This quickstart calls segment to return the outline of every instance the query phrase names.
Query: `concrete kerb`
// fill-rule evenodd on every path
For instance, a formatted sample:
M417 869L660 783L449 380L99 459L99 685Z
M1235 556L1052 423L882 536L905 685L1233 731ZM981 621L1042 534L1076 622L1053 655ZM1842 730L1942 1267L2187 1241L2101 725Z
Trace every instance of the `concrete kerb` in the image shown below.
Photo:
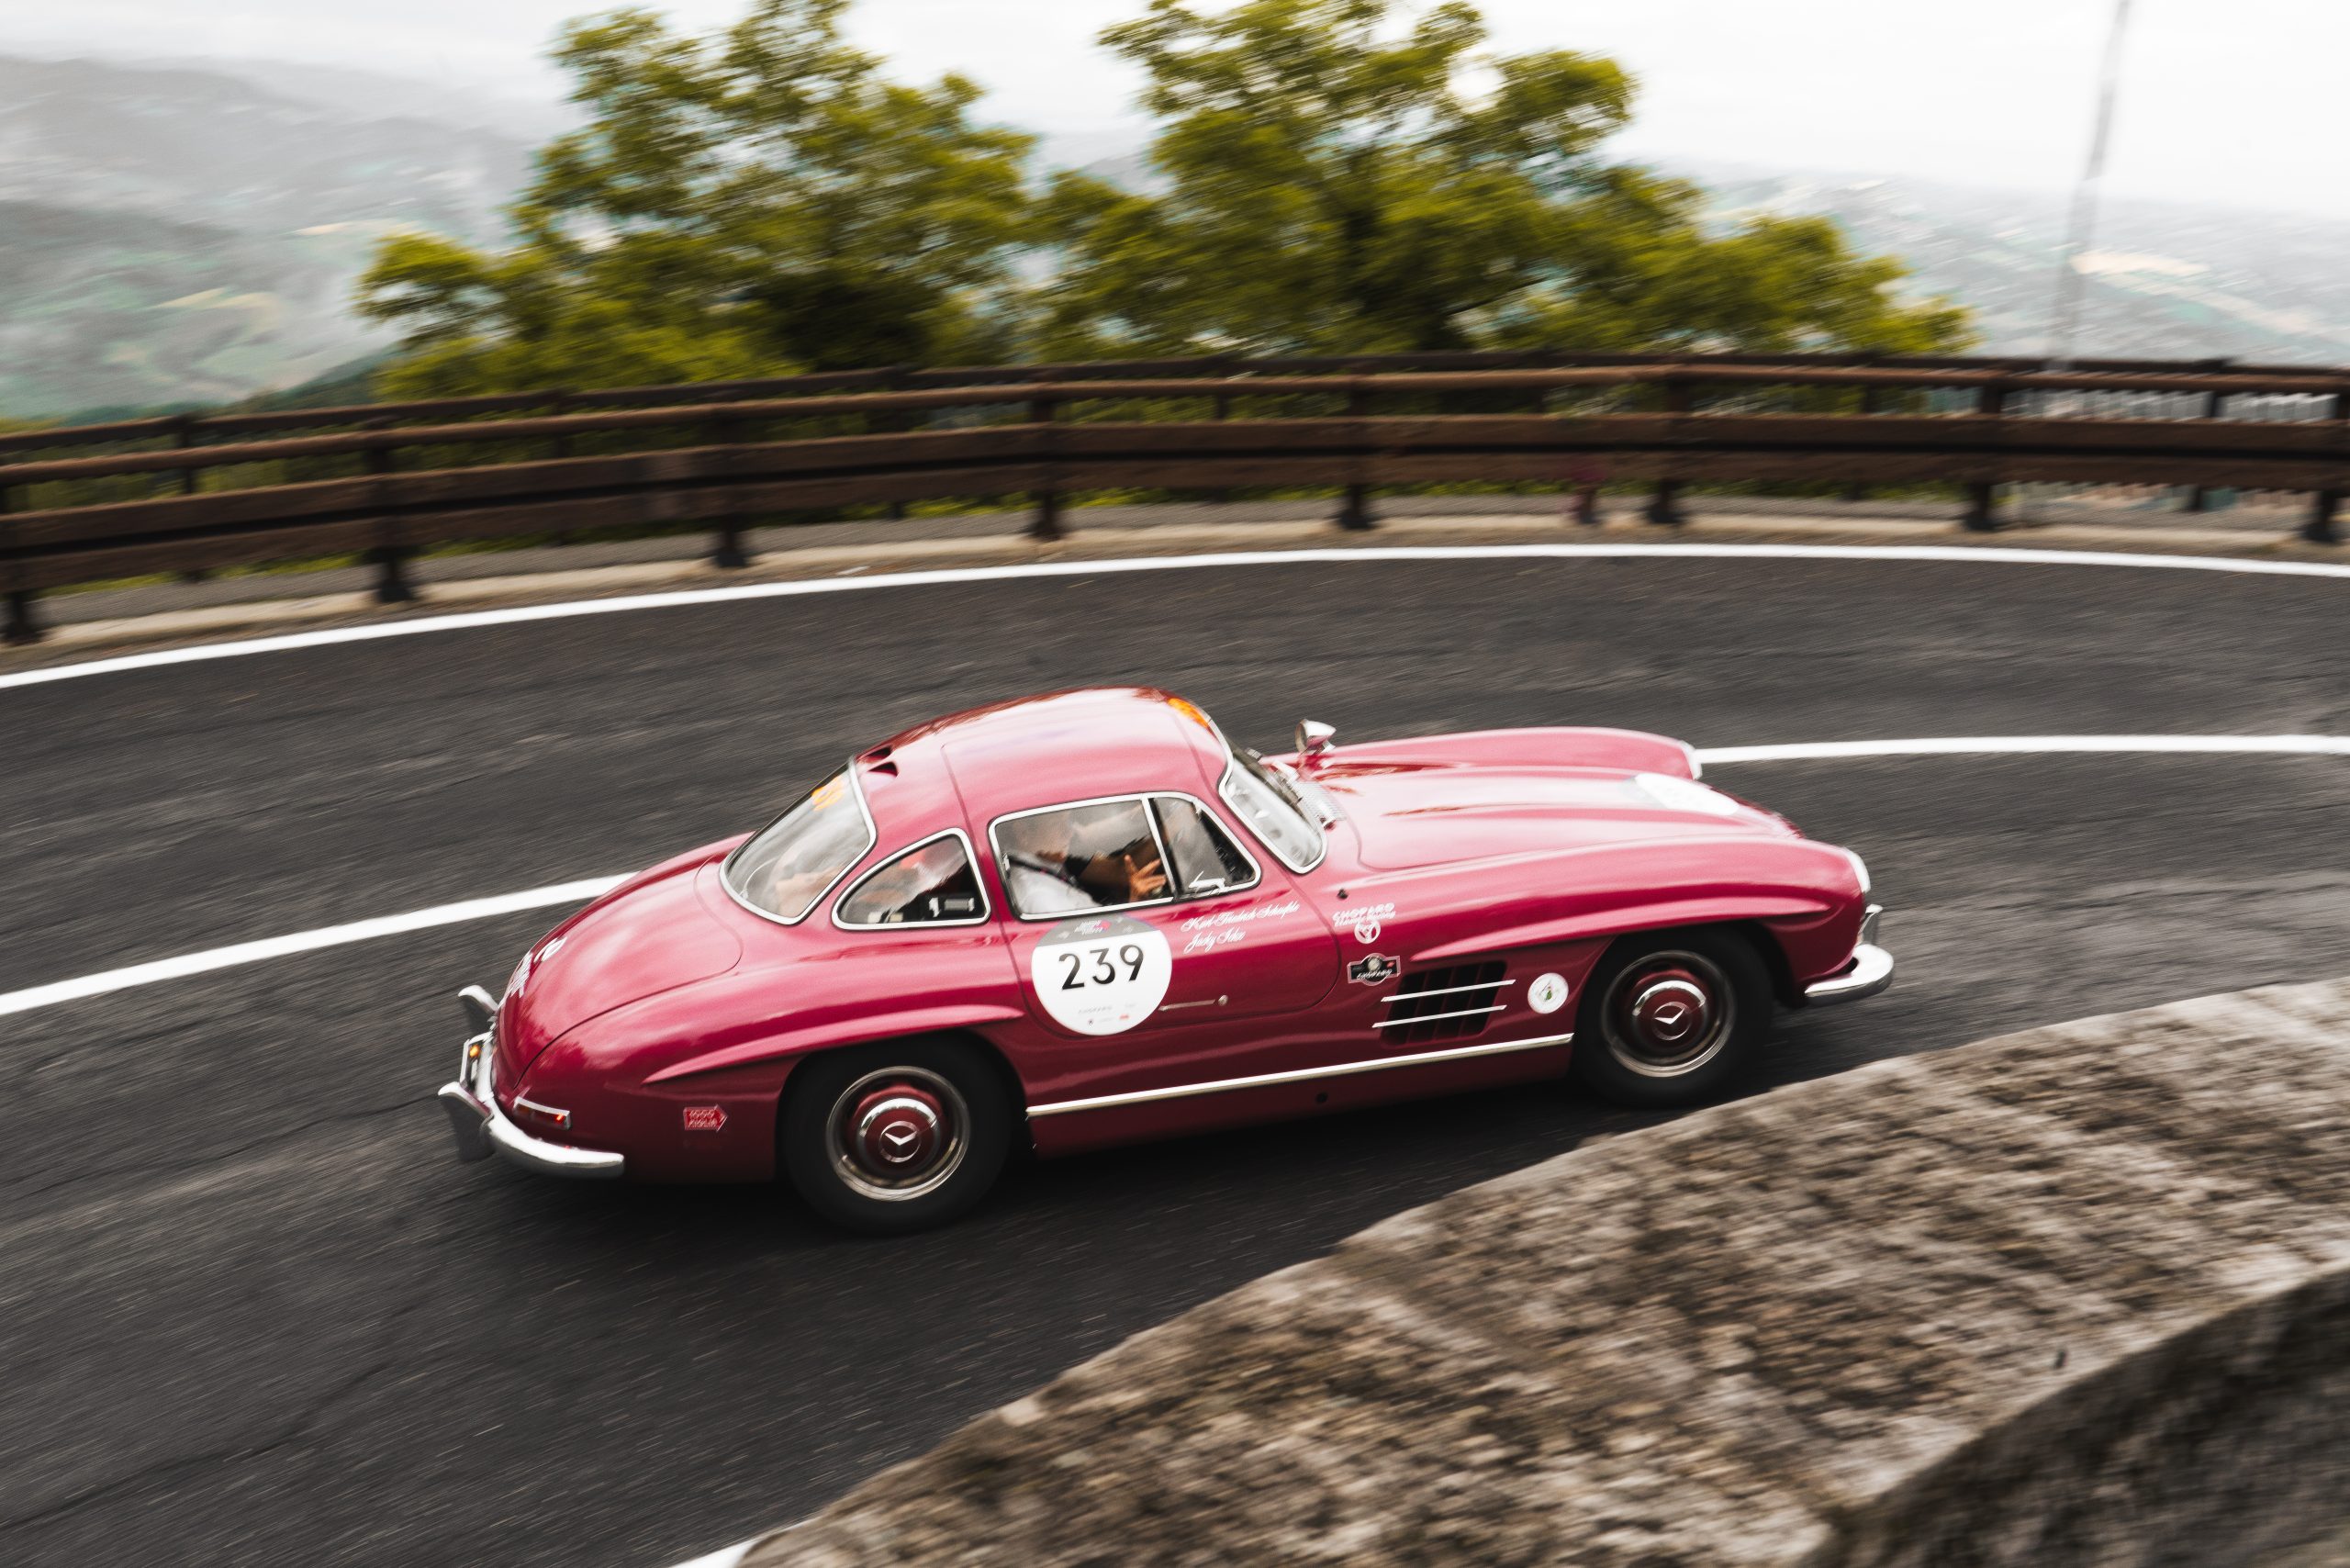
M2350 980L2220 996L2033 1031L1783 1090L1595 1144L1404 1215L1126 1342L747 1551L746 1568L926 1563L1568 1562L1595 1564L2261 1563L2342 1533L2350 1490Z

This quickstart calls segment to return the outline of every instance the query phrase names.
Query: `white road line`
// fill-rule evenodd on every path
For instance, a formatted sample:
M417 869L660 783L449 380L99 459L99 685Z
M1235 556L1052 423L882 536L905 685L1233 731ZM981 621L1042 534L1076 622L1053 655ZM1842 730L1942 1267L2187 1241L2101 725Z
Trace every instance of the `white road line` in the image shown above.
M2316 735L2106 736L2062 735L2051 736L1945 738L1815 743L1700 749L1696 755L1705 765L1910 756L2168 753L2182 754L2350 755L2350 738Z
M543 907L585 902L621 882L623 877L602 877L367 920L282 936L248 942L0 994L0 1016L194 975L335 946Z
M2343 579L2350 577L2350 564L1999 547L1712 543L1559 543L1525 544L1326 548L1038 563L742 585L473 611L148 652L0 675L0 689L191 663L437 633L640 610L903 588L1056 577L1288 565L1529 559L1588 560L1669 557L2004 564L2046 566L2087 566Z
M624 879L606 876L236 945L0 994L0 1016L211 971L349 944L539 908L587 902ZM1813 743L1700 749L1696 755L1706 766L1782 761L1915 756L2089 754L2350 755L2350 737L2288 734L2266 736L2192 735L1977 737Z

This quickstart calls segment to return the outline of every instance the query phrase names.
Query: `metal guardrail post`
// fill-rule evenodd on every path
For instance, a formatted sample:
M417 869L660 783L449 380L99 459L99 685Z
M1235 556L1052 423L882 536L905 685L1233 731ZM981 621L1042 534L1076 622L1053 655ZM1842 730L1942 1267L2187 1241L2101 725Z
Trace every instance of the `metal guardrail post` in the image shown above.
M1863 387L1860 397L1857 417L1865 418L1877 412L1880 405L1877 388L1873 386ZM1871 487L1863 483L1853 482L1846 486L1841 496L1842 501L1848 504L1858 503L1867 498Z
M0 627L0 640L10 645L28 645L41 640L44 633L34 610L35 590L17 587L6 593L5 627ZM9 540L6 515L11 509L9 487L0 486L0 556L5 556Z
M184 413L173 418L172 435L173 448L185 451L196 445L194 416ZM199 490L199 470L193 465L176 470L176 490L182 496L194 496ZM177 576L183 583L194 584L207 581L211 574L207 568L196 567L181 571Z
M1062 499L1058 487L1051 427L1057 419L1058 400L1049 398L1036 398L1028 403L1028 422L1046 428L1039 442L1040 456L1045 469L1043 484L1031 494L1034 510L1027 533L1032 540L1049 543L1065 537L1061 519Z
M377 569L373 596L378 604L388 605L413 601L419 597L407 574L406 561L413 551L389 540L367 551L364 559ZM396 454L393 448L380 445L367 448L364 456L365 468L371 476L382 476L397 470ZM370 421L370 429L384 430L389 421L381 420ZM386 535L392 531L388 518L383 525Z
M741 512L731 505L719 521L715 543L710 558L712 566L723 570L746 568L753 559L744 543ZM707 442L712 447L723 447L732 443L735 438L734 421L721 417L709 421Z
M2199 484L2191 487L2183 505L2184 511L2199 514L2210 510L2210 487ZM2203 404L2202 417L2207 420L2220 420L2225 416L2227 398L2223 392L2212 391L2206 394ZM2221 374L2228 370L2232 362L2226 357L2207 361L2202 368L2212 374Z
M2338 489L2329 488L2317 492L2313 498L2311 515L2299 536L2304 543L2339 545L2343 541L2336 524L2342 495ZM2330 418L2344 429L2345 449L2350 449L2350 391L2334 393Z
M1337 521L1338 527L1344 531L1361 532L1372 530L1376 525L1371 508L1369 485L1351 482L1345 487L1343 501ZM1347 413L1349 418L1358 419L1367 417L1371 409L1371 395L1367 390L1358 387L1348 391Z
M1659 479L1645 513L1645 521L1654 526L1677 527L1685 524L1687 517L1680 503L1683 481L1668 476ZM1688 415L1694 409L1694 389L1685 377L1671 376L1664 381L1665 411L1678 423L1679 417Z
M1967 485L1968 501L1962 524L1969 532L1997 532L2002 527L1998 513L1998 487L1996 481L1973 481ZM1986 382L1978 391L1977 414L1996 419L2003 415L2008 393L2007 388L1999 384Z

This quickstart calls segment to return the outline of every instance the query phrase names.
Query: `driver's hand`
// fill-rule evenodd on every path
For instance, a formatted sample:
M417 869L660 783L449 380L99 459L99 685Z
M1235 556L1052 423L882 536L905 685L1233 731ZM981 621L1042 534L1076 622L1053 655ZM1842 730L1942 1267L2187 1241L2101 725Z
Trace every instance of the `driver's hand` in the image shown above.
M1129 879L1134 902L1139 902L1162 896L1167 890L1168 883L1161 862L1154 860L1146 865L1130 868Z

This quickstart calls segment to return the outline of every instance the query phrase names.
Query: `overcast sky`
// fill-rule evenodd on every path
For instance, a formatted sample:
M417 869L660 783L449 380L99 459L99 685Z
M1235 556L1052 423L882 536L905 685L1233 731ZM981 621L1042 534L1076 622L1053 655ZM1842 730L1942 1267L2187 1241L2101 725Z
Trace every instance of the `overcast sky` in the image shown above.
M1619 145L1625 156L1734 162L1763 168L1859 170L2046 190L2069 185L2085 158L2098 54L2114 0L1484 0L1498 48L1568 47L1616 55L1642 78L1638 122ZM2108 187L2120 194L2350 216L2350 140L2341 116L2350 18L2345 0L2137 0ZM238 56L310 61L442 78L532 98L560 92L542 56L559 22L595 5L584 0L0 0L0 51ZM1101 27L1138 12L1140 0L859 0L855 29L909 74L960 69L990 86L995 117L1062 137L1108 139L1134 129L1133 79L1092 44ZM679 0L660 8L697 29L733 18L741 0Z

